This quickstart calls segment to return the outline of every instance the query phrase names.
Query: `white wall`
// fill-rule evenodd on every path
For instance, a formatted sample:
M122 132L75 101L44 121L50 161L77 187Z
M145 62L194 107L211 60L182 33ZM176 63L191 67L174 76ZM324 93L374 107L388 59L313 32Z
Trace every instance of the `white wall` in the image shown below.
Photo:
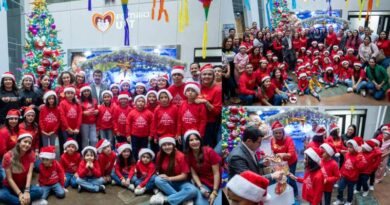
M3 8L0 12L0 25L2 25L0 31L0 73L3 73L9 71L9 66L8 47L8 40L7 22L7 13L6 13Z
M152 6L152 0L141 0L135 1L133 0L128 3L129 13L142 13L146 17L140 18L129 18L129 20L134 20L134 26L130 30L130 46L181 45L181 60L186 63L193 62L194 48L202 46L203 25L205 17L202 5L199 1L189 0L189 13L190 23L183 33L178 33L178 26L179 0L165 0L165 7L169 14L170 21L168 24L163 20L159 21L152 21L150 17ZM114 5L104 5L104 1L92 0L92 11L87 11L87 0L50 4L48 8L53 15L59 32L59 39L63 41L63 47L66 52L69 49L93 48L116 47L124 47L124 29L117 29L115 23L110 30L104 33L99 32L92 26L91 19L94 12L103 13L110 10L114 11L116 14L122 16L122 9L119 1ZM214 0L211 5L209 13L209 32L208 47L220 47L222 40L221 33L222 25L221 10L222 0ZM31 6L26 0L25 7L27 12L31 12ZM156 12L158 15L159 2L157 0Z

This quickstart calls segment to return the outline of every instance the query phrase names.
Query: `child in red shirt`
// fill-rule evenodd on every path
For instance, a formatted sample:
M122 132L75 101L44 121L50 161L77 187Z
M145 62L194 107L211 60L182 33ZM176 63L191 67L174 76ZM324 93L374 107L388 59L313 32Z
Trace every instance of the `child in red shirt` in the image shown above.
M39 125L42 137L41 136L43 146L51 146L55 145L55 141L58 136L57 133L58 129L60 125L60 111L58 105L58 101L57 96L55 92L50 90L45 93L43 97L43 100L45 104L41 107L39 117Z
M59 106L61 117L61 122L63 134L64 138L66 139L70 137L76 139L76 137L79 133L82 120L82 110L81 106L77 101L75 96L75 92L76 92L74 87L66 87L64 90L65 95L65 99L61 101Z
M21 114L19 110L13 109L12 109L7 112L5 124L0 130L0 134L2 141L2 143L0 143L0 158L2 158L4 154L14 148L17 142L17 140L19 133L19 118Z
M147 148L142 148L139 153L138 156L139 160L137 162L135 166L135 170L134 175L131 179L131 182L135 189L134 191L135 195L141 195L145 193L147 191L152 191L154 187L154 183L156 175L155 174L156 170L155 165L153 162L155 155L153 151Z
M82 148L83 148L89 145L91 146L95 146L97 139L96 126L98 111L98 104L96 100L92 98L92 94L91 93L92 89L89 85L85 85L80 89L81 97L81 102L80 102L82 110L82 114L81 135L82 139L81 140L81 144Z
M324 195L325 205L330 205L331 203L331 197L333 189L334 184L339 180L340 176L340 174L338 164L332 157L336 154L336 158L337 157L341 154L337 153L336 152L336 148L332 145L327 143L323 143L320 147L322 148L324 152L323 153L321 163L321 171L323 172L324 178Z
M120 92L122 93L118 96L119 104L119 105L114 107L114 113L113 122L114 128L113 132L115 136L116 141L119 142L125 142L127 141L126 136L126 123L127 117L131 110L131 108L129 105L129 99L130 99L129 95L125 92Z
M371 173L377 169L377 167L375 167L378 163L376 162L381 160L377 158L376 152L374 152L374 150L376 146L375 142L368 140L362 146L362 153L363 157L362 160L364 164L367 164L361 170L355 192L358 193L360 192L362 187L363 187L363 192L362 196L367 198L369 191L368 181Z
M145 84L141 82L137 82L135 86L135 91L133 96L136 97L134 96L141 95L146 95L147 91L146 86Z
M27 107L24 111L24 120L23 122L19 124L19 128L20 132L24 132L25 133L27 132L31 134L33 138L32 145L31 149L34 150L37 155L38 155L39 151L39 147L40 141L38 124L35 121L36 114L33 108L29 107Z
M78 190L79 194L82 190L88 190L86 191L97 193L97 192L101 192L105 193L104 178L103 180L99 163L97 159L97 152L96 148L91 146L86 146L82 151L83 160L81 161L77 171L78 177L75 182L78 184Z
M136 156L141 148L145 148L151 140L151 131L150 133L153 115L149 110L145 109L146 101L146 97L143 95L137 95L134 99L135 108L128 114L126 122L127 131L127 135L128 142L131 142L132 146L133 155L137 160L138 156Z
M266 75L261 78L261 83L258 95L261 103L262 105L266 105L270 106L275 105L281 105L282 103L282 97L278 94L282 93L271 81L270 76Z
M64 143L64 148L65 152L61 155L60 163L62 167L65 172L66 179L64 185L65 188L69 186L69 185L73 188L77 188L76 178L78 177L77 172L81 160L81 156L79 152L77 152L78 150L78 145L76 141L70 138Z
M112 99L112 103L115 105L119 105L119 101L118 97L120 92L120 88L119 84L113 83L115 84L110 85L110 91L111 91L113 95Z
M381 144L381 143L378 139L374 138L369 140L372 141L376 144L374 145L376 145L373 151L375 154L375 163L372 165L373 169L373 170L370 175L369 188L369 190L374 191L375 174L377 169L378 169L381 163L382 157L382 152L380 148Z
M107 90L102 92L103 102L102 104L98 106L98 113L99 111L97 118L97 133L99 133L101 138L103 139L107 139L111 143L111 147L113 148L115 141L114 137L113 136L113 129L114 109L115 105L112 100L113 96L112 92Z
M115 162L116 155L114 151L112 151L110 142L109 141L105 139L100 139L96 145L96 149L98 154L98 160L101 170L101 174L104 181L104 184L112 182L111 181L111 176L112 172Z
M42 199L47 199L52 191L57 198L61 199L65 197L65 190L64 185L65 175L64 171L59 163L55 159L55 146L50 146L48 147L42 147L39 155L42 162L39 166L39 175L38 180L39 184L43 191Z
M336 74L334 72L334 71L333 67L329 66L326 68L326 72L324 74L324 81L325 87L326 89L330 87L334 87L339 85L337 85Z
M130 87L131 83L130 81L125 79L126 80L122 80L120 83L120 90L121 90L120 94L127 93L130 98L132 97L132 92L131 94ZM130 101L129 103L131 103Z
M147 100L147 104L146 109L147 109L151 112L154 113L155 110L159 104L158 103L157 96L157 92L153 90L151 90L147 92L146 96Z
M131 186L131 178L133 175L135 168L135 161L133 156L132 155L131 151L132 149L130 144L126 142L122 142L124 143L120 143L116 144L118 155L116 158L115 166L114 171L111 176L114 181L115 181L116 185L119 185L134 191L134 185Z

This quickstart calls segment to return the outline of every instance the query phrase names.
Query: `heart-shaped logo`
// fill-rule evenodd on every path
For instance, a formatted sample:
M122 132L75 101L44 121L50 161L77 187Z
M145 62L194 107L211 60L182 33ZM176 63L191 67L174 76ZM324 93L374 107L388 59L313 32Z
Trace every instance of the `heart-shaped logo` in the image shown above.
M92 23L93 25L97 30L101 32L105 32L111 28L115 20L115 15L113 11L108 11L103 14L103 15L98 13L94 13L92 17Z

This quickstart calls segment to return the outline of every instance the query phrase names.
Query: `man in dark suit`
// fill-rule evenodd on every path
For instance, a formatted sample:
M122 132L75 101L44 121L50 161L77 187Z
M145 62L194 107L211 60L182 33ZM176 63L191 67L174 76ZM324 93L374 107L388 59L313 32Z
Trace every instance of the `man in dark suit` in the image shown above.
M295 51L293 48L292 43L292 37L291 32L290 30L286 30L285 36L282 40L282 44L283 50L282 49L283 55L284 62L285 60L289 66L290 71L291 70L295 70L295 62L296 58Z
M92 82L90 86L92 90L92 97L97 100L98 104L101 104L103 100L102 96L102 92L105 90L108 90L108 86L106 84L102 83L103 74L101 70L94 70L93 75L94 82L93 83Z
M242 142L236 147L231 152L228 157L229 171L229 179L233 177L234 175L239 174L244 171L249 170L262 175L271 181L273 179L280 179L283 175L283 171L273 172L275 173L265 175L264 170L265 166L268 162L264 161L260 163L255 152L261 145L261 141L264 136L261 131L257 128L253 126L250 126L245 129L243 136Z

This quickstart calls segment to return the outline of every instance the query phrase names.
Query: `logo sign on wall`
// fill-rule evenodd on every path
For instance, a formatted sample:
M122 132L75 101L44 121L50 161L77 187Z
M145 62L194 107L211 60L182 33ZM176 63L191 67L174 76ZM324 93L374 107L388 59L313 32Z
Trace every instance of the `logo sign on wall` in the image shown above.
M105 32L109 30L111 28L115 21L115 13L112 11L108 11L103 14L95 13L94 13L92 17L92 23L95 28L96 29L101 32Z

